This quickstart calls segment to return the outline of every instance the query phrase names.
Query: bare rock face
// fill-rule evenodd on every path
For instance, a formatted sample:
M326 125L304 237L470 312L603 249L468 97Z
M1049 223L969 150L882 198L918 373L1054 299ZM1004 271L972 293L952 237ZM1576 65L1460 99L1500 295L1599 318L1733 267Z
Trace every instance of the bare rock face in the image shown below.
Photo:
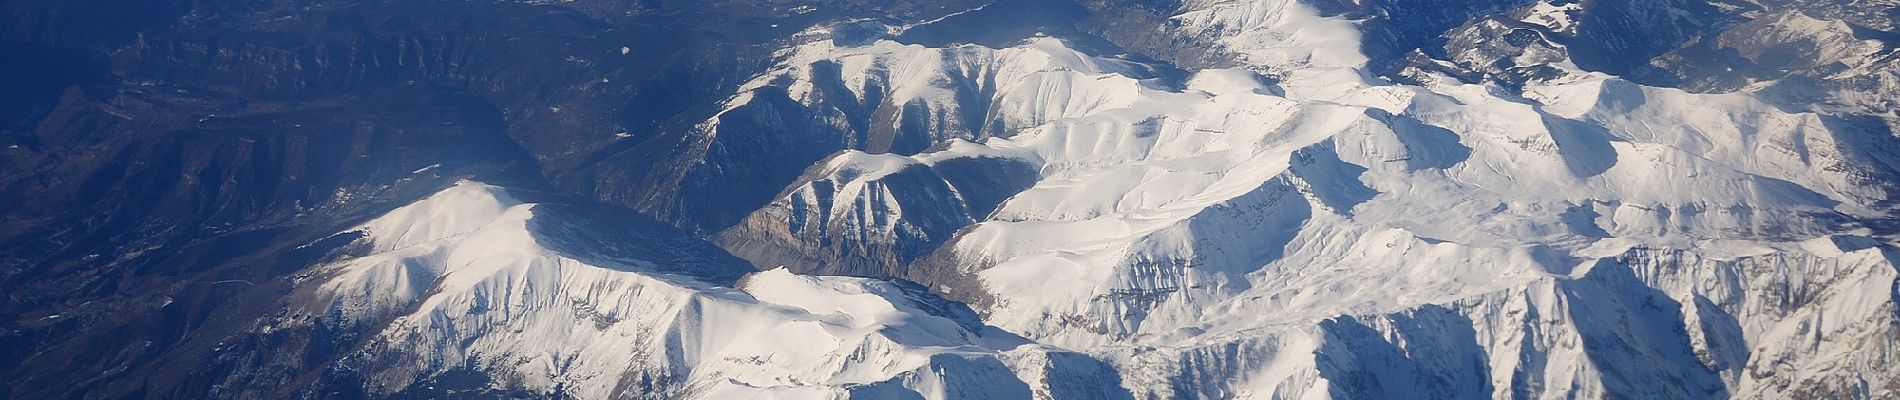
M928 164L900 156L845 152L813 169L782 198L748 216L746 220L714 237L714 242L757 265L793 268L799 273L862 276L905 276L903 267L942 245L962 228L988 216L1001 201L1034 181L1035 173L1030 164L1012 159L980 156L930 160Z

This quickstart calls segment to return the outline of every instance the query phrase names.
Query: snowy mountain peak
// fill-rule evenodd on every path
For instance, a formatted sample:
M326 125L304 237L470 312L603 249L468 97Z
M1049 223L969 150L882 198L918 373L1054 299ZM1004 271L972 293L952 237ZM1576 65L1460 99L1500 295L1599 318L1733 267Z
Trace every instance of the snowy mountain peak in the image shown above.
M660 260L630 259L621 254L574 253L583 247L561 245L571 235L625 237L616 232L574 232L546 220L548 204L520 200L503 188L463 181L435 195L397 209L364 225L368 254L345 258L323 268L332 272L309 287L318 307L292 313L261 329L263 333L313 329L367 332L356 350L333 362L332 373L362 374L366 379L360 390L378 396L435 395L492 395L514 390L598 398L629 396L678 395L698 398L887 396L905 392L932 398L1027 397L1034 393L1114 393L1117 377L1105 366L1075 363L1089 358L1035 344L1018 336L984 325L968 307L933 296L923 287L862 278L801 276L780 268L751 274L731 288L675 273ZM627 253L710 250L663 248L682 244L665 241L616 243ZM456 373L466 369L486 371L507 387L461 380Z
M356 228L367 235L378 252L388 251L469 234L501 222L505 218L513 218L517 223L525 219L526 206L501 188L477 182L464 180L445 190L420 201L389 212Z

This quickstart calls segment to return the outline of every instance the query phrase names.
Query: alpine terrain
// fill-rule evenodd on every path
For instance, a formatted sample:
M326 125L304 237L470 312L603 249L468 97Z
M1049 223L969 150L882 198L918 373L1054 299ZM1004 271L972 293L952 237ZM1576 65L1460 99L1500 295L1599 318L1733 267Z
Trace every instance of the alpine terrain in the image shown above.
M423 398L780 399L1900 399L1900 188L1900 0L663 0L6 0L0 9L0 399L419 399Z

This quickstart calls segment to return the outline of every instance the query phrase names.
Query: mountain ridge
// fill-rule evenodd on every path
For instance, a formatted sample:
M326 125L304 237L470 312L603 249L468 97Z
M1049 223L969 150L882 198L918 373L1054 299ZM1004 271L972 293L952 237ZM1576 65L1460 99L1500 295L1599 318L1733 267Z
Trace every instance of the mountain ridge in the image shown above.
M1554 0L1390 2L1291 1L711 2L173 3L116 28L40 11L78 2L31 0L0 7L20 24L1 32L35 62L99 63L108 78L63 76L3 62L0 69L72 83L0 106L4 204L1 324L1 397L320 398L536 397L1051 398L1769 398L1894 396L1900 378L1880 368L1900 352L1900 279L1895 263L1896 75L1891 2Z

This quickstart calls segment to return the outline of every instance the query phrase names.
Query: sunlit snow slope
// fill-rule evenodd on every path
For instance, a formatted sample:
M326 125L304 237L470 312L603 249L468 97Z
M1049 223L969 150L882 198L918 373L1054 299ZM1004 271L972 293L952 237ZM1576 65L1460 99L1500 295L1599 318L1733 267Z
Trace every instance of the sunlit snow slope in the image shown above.
M1699 95L1575 69L1558 45L1487 49L1559 71L1507 89L1414 70L1418 85L1398 85L1359 70L1348 21L1320 17L1298 2L1254 1L1190 4L1171 29L1220 45L1244 64L1241 68L1199 70L1177 81L1129 59L1091 55L1048 37L1004 49L962 44L938 49L890 39L843 42L813 30L807 43L781 52L781 65L727 104L738 110L771 87L849 132L849 111L866 105L898 108L904 117L873 120L871 129L928 131L940 144L911 156L844 151L814 166L777 200L718 237L719 243L762 266L857 274L887 271L974 305L990 324L1046 344L1096 355L1113 364L1135 396L1224 398L1681 397L1900 396L1900 376L1881 367L1899 356L1894 253L1881 222L1893 211L1892 138L1871 138L1824 115L1771 105L1750 92ZM730 114L701 125L712 130Z
M282 322L374 332L367 345L332 368L366 377L368 394L425 391L466 368L494 380L472 386L587 397L1005 398L1755 398L1899 396L1900 290L1891 231L1895 175L1893 138L1870 136L1829 113L1778 105L1752 89L1712 95L1650 86L1576 67L1563 45L1545 39L1494 41L1524 21L1486 20L1462 27L1457 60L1407 67L1403 85L1367 71L1355 23L1288 0L1186 1L1165 31L1227 60L1234 67L1182 71L1137 57L1096 54L1061 38L1035 37L1007 47L906 42L907 27L855 20L810 29L695 129L708 155L737 125L837 138L849 147L810 166L767 204L710 239L762 271L745 276L601 251L649 244L580 240L589 230L547 228L561 220L495 187L467 182L362 226L365 255L329 263L305 290L318 301ZM1563 5L1535 2L1513 13L1557 33L1571 30ZM1876 74L1892 62L1864 58L1841 73ZM1856 42L1823 55L1863 57L1881 45ZM1476 83L1447 75L1462 64L1473 74L1518 74ZM1763 24L1816 25L1798 16Z
M928 295L922 288L862 278L797 276L781 269L751 274L730 287L714 284L716 265L659 265L650 260L617 258L565 235L599 232L563 232L541 204L521 202L501 188L467 181L429 198L393 211L362 226L359 242L369 253L319 268L307 309L292 312L266 330L320 325L333 332L371 331L361 348L333 364L332 373L361 374L370 396L492 396L497 389L592 398L816 398L849 396L957 398L1098 397L1117 386L1114 372L1086 356L1052 349L982 324L968 308ZM461 382L457 372L480 371L494 384ZM669 246L670 242L610 244L633 248Z

